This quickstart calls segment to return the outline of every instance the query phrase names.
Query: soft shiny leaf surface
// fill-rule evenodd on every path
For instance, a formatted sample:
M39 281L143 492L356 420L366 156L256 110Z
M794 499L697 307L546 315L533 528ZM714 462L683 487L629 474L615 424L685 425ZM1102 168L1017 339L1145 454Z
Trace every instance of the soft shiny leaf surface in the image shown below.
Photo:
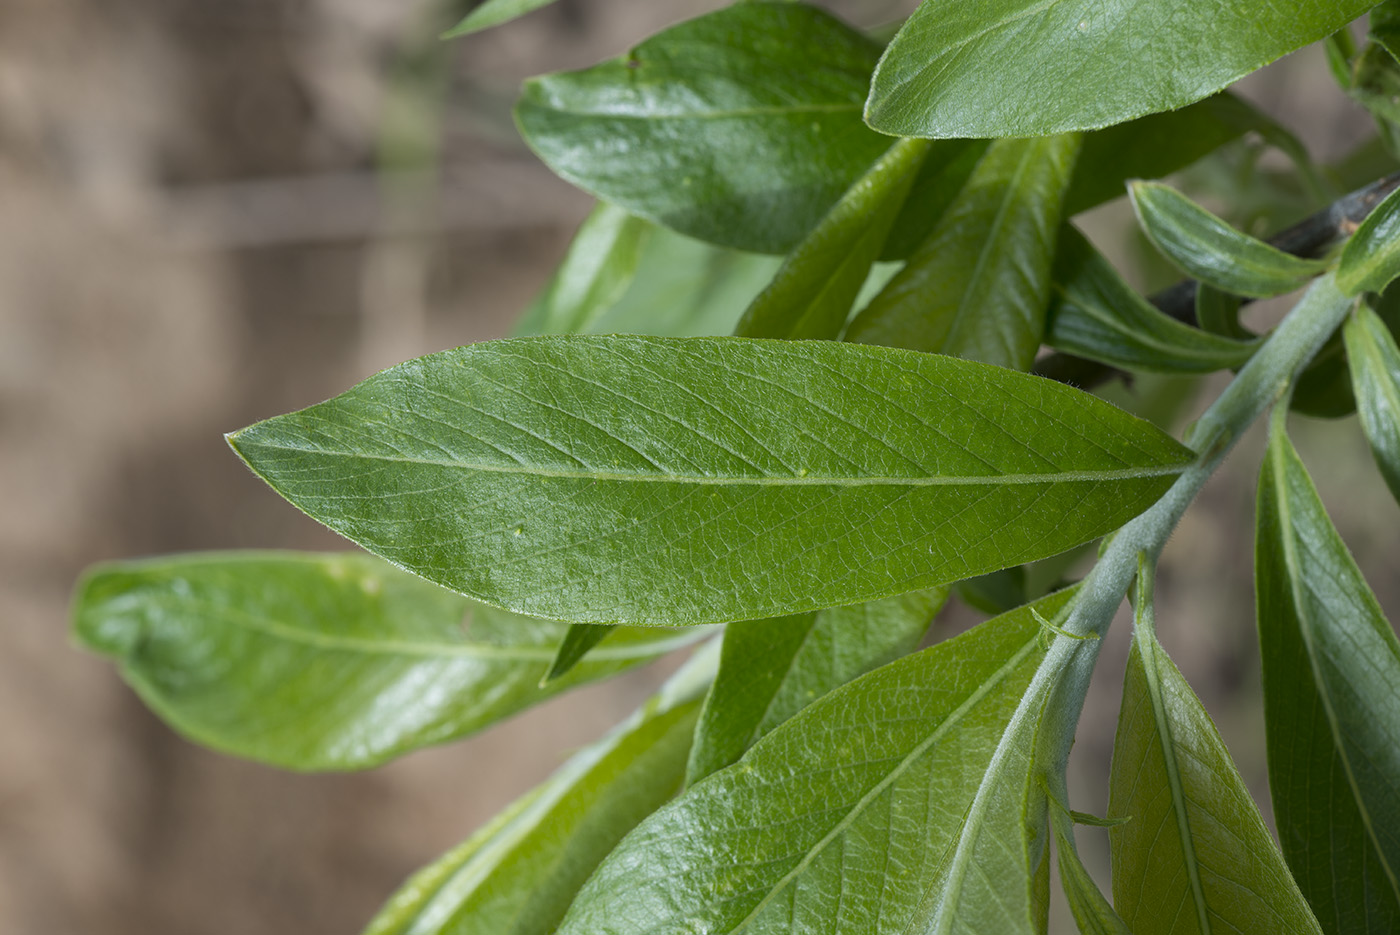
M556 2L556 0L487 0L477 6L461 21L443 35L444 39L461 37L499 25Z
M1156 246L1188 275L1231 294L1254 297L1266 297L1283 294L1299 288L1328 267L1325 261L1304 259L1287 254L1270 245L1239 231L1172 188L1159 183L1136 182L1129 186L1133 204L1143 230Z
M736 761L755 742L821 696L864 673L914 651L948 594L945 589L915 592L884 600L771 620L734 622L725 629L719 673L707 698L691 754L686 780L691 784Z
M430 355L387 370L327 402L230 435L230 443L257 473L301 509L372 551L445 586L516 611L576 622L686 624L770 617L891 596L1051 555L1113 529L1152 503L1195 456L1158 429L1080 391L1043 379L954 358L823 341L797 342L729 338L549 337L490 342Z
M636 276L643 249L653 226L613 206L600 203L580 227L563 261L543 293L527 311L515 329L516 335L577 333L585 331L620 300Z
M742 336L799 339L831 339L840 334L854 302L882 248L893 223L926 156L930 143L920 140L898 140L889 151L858 180L803 242L797 246L769 285L746 310L735 331Z
M1338 285L1349 294L1358 294L1362 292L1380 292L1400 275L1400 191L1392 193L1368 215L1343 248L1337 272Z
M635 47L630 54L583 71L548 75L527 82L515 114L525 139L556 174L601 198L681 232L722 245L761 252L786 253L802 239L840 197L890 145L890 139L863 126L860 107L880 48L821 10L802 4L758 0L734 5L667 29Z
M872 127L891 134L926 137L1029 137L1108 126L1149 113L1171 110L1204 98L1287 53L1329 35L1366 12L1376 0L1280 0L1267 4L1187 4L1160 0L925 0L888 46L873 79L865 114Z
M1378 466L1393 494L1400 501L1400 349L1387 326L1371 308L1362 304L1344 327L1344 338L1358 414Z
M1016 369L1028 369L1041 342L1061 208L1080 144L1077 135L1042 139L999 141L993 144L943 219L902 269L850 325L846 340L949 354Z
M1129 286L1109 263L1078 231L1068 226L1061 233L1061 246L1055 262L1053 296L1050 306L1047 343L1060 350L1125 369L1166 373L1201 373L1241 366L1257 348L1258 341L1238 341L1185 325L1161 312Z
M537 686L566 628L559 623L522 617L483 606L360 554L207 553L98 566L81 583L74 604L74 635L86 647L114 659L140 696L173 727L205 746L289 768L327 770L364 768L409 750L463 736L570 687L611 675L693 641L693 634L622 629L565 678L542 690Z
M1110 829L1114 906L1135 935L1209 935L1214 932L1235 932L1247 935L1320 932L1208 714L1158 642L1141 607L1128 662L1112 764L1109 817L1132 819Z
M653 699L610 734L576 754L550 778L461 845L410 879L371 923L364 935L551 935L588 875L629 830L673 795L680 787L686 755L704 688L713 672L715 654L706 648L681 669Z
M936 914L953 878L971 879L968 895L994 888L994 898L967 906L966 923L955 931L1033 932L1033 888L1021 810L986 808L986 825L968 820L994 751L1041 658L1040 623L1024 607L914 655L882 667L820 699L759 741L736 765L713 775L646 820L612 853L586 885L560 928L560 935L634 935L638 933L828 933L923 932L952 919ZM971 866L958 858L965 844L979 839L996 852L999 864ZM1066 591L1037 602L1039 612L1053 617L1071 596ZM977 928L974 919L985 916L1017 920L1014 928ZM1014 828L1009 840L980 834Z
M1396 882L1400 864L1400 644L1351 556L1332 525L1304 467L1285 435L1279 414L1259 482L1256 549L1256 588L1262 657L1270 785L1280 840L1295 877L1329 935L1400 930L1400 892Z

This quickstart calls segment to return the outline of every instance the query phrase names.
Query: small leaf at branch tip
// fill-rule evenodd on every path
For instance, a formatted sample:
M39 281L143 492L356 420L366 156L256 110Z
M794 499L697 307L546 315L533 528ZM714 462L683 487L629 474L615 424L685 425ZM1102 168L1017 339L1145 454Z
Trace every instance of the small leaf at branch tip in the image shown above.
M1126 815L1116 818L1102 817L1089 813L1073 810L1069 810L1070 817L1075 824L1092 827L1103 827L1108 828L1117 827L1127 823L1133 819L1133 815Z

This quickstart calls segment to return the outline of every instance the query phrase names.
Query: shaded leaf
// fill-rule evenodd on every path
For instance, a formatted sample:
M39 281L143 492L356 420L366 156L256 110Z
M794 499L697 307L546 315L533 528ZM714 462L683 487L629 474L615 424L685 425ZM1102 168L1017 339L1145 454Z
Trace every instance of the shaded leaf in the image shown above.
M1018 565L988 574L960 581L955 586L958 597L974 609L991 614L1001 614L1028 602L1025 567Z
M1074 838L1073 814L1052 800L1050 807L1051 826L1055 836L1060 879L1067 902L1081 933L1085 935L1134 935L1113 909L1081 861Z
M1354 295L1363 292L1380 292L1400 274L1400 190L1388 195L1362 222L1343 248L1337 271L1338 284L1347 294Z
M673 795L680 787L690 736L718 653L703 649L644 706L607 736L578 752L554 774L464 843L409 879L370 924L364 935L551 935L588 875L629 830Z
M386 370L327 402L231 434L229 442L256 472L301 509L367 548L442 585L521 612L578 622L684 624L777 616L890 596L1052 555L1117 527L1156 499L1195 455L1161 431L1083 392L1047 380L954 358L823 341L567 336L489 342L434 354Z
M1263 671L1270 785L1281 844L1295 877L1328 934L1400 930L1400 891L1395 883L1400 866L1400 644L1351 556L1332 525L1304 467L1287 438L1279 410L1259 483L1256 548L1256 588Z
M1240 324L1239 313L1242 303L1239 297L1231 295L1213 287L1199 283L1196 290L1195 305L1196 318L1202 330L1228 338L1245 341L1252 340L1256 336Z
M693 635L654 630L622 630L565 678L541 690L538 681L565 629L560 623L522 617L477 604L363 554L208 553L97 566L82 580L74 602L74 635L86 647L116 660L124 677L154 711L184 735L215 749L293 769L337 770L369 767L407 751L463 736L575 685L609 676L694 641Z
M1156 639L1151 614L1151 576L1139 579L1134 638L1128 661L1111 771L1109 817L1132 819L1109 829L1115 909L1135 935L1181 935L1185 933L1238 932L1242 935L1320 932L1208 714Z
M442 39L458 38L499 25L556 2L556 0L484 0L455 26L443 34Z
M734 622L726 627L719 671L705 704L686 774L690 784L736 761L754 743L820 697L860 675L914 651L947 596L946 589L915 592L890 599L771 620Z
M555 656L541 683L547 683L561 677L569 671L594 647L615 629L615 625L579 624L570 624L567 629L556 650Z
M853 302L865 282L930 146L925 140L899 140L865 173L789 256L768 287L749 306L736 328L736 333L748 337L834 339L842 330Z
M1358 414L1378 466L1393 494L1400 500L1400 349L1387 326L1369 306L1361 304L1344 327L1344 338Z
M548 75L527 81L515 113L524 139L556 174L600 198L683 233L723 245L761 252L785 253L795 246L842 195L890 145L890 139L863 126L860 109L880 47L823 11L803 4L756 0L731 6L660 32L623 56L582 71Z
M972 807L1009 720L1043 656L1039 625L1028 607L981 624L967 633L873 671L818 700L758 742L736 765L708 777L642 823L608 858L586 885L560 928L560 935L621 935L625 933L833 933L943 931L935 917L941 893L958 902L954 880L968 880L967 896L998 886L995 899L964 902L966 931L1033 932L1044 863L1028 846L1022 810L993 808L990 796L974 815ZM964 848L983 829L999 832L1010 828L1012 837L989 839L1000 863L970 873ZM1055 616L1072 596L1064 591L1034 604L1041 614ZM990 915L1014 927L976 928L976 919Z
M1241 366L1253 353L1260 342L1225 338L1179 322L1157 309L1130 287L1084 236L1068 224L1061 235L1061 246L1055 262L1053 292L1046 343L1062 351L1125 369L1165 373L1203 373Z
M846 340L949 354L1016 369L1028 369L1041 342L1062 203L1079 147L1078 136L1000 141L990 147L967 184L932 233L911 256L907 264L852 322Z
M1169 186L1151 182L1133 182L1129 189L1140 225L1151 241L1170 259L1187 274L1205 283L1235 295L1265 297L1283 294L1300 288L1327 268L1327 261L1298 258L1237 230Z
M1265 5L1186 5L1164 0L938 0L921 4L886 49L873 78L865 116L872 127L891 134L926 137L1029 137L1108 126L1150 113L1171 110L1200 100L1293 50L1323 38L1365 13L1375 0L1281 0Z
M1386 0L1372 9L1369 18L1369 37L1388 51L1394 57L1400 60L1400 3L1395 0Z
M1292 390L1290 406L1293 411L1317 418L1338 418L1347 416L1356 410L1353 382L1342 333L1340 329L1318 353L1296 381ZM1400 332L1400 289L1389 289L1374 302L1374 309L1393 338Z
M961 191L987 149L989 142L984 140L948 141L931 147L886 240L880 259L886 261L902 260L909 257L937 224Z

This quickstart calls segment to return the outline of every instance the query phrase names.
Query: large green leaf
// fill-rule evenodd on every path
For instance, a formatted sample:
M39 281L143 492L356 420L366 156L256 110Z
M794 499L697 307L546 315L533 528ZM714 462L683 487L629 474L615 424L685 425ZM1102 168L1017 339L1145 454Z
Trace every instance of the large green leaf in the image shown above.
M925 0L890 43L873 78L865 115L871 126L890 134L926 137L1025 137L1104 127L1150 113L1176 109L1205 97L1287 53L1329 35L1366 12L1376 0L1278 0L1270 3L1184 4L1170 0Z
M805 932L853 935L933 931L1032 932L1038 908L1034 872L1044 865L1027 840L1024 810L978 797L1011 717L1043 656L1041 627L1030 608L1022 608L914 655L882 667L823 697L759 741L736 765L712 775L643 822L597 870L566 917L558 935L624 935L705 932L709 935ZM1053 618L1071 597L1063 591L1032 606ZM972 862L968 848L984 842L995 862ZM982 925L989 915L1005 927ZM1029 757L1029 744L1011 751Z
M713 673L715 652L701 649L643 708L601 740L578 752L544 784L529 792L469 840L411 878L373 920L364 935L551 935L587 877L626 833L680 789L690 739L704 689Z
M369 767L412 749L460 737L580 683L611 675L693 641L693 635L654 630L620 630L568 676L542 690L537 686L565 629L560 623L521 617L477 604L367 556L253 552L209 554L103 565L91 570L80 585L74 603L74 634L84 646L114 659L141 697L177 730L206 746L295 770L336 770Z
M1074 227L1067 225L1061 234L1061 246L1055 261L1053 295L1049 311L1048 344L1068 353L1130 370L1167 373L1202 373L1241 366L1252 354L1260 342L1230 339L1186 325L1162 313L1128 285L1105 258Z
M1279 412L1258 486L1256 587L1263 673L1270 785L1281 843L1295 877L1329 935L1400 930L1400 647L1373 594L1327 516L1303 464L1286 437Z
M883 600L771 620L734 622L726 627L719 671L704 707L686 777L690 784L734 762L755 742L827 692L914 650L948 595L945 588L915 592Z
M899 140L863 175L791 254L768 287L749 306L736 328L736 334L751 337L832 339L839 334L897 216L930 146L923 140Z
M974 359L1015 369L1028 369L1041 343L1050 286L1050 275L1062 205L1080 144L1077 135L1041 139L1000 141L991 146L961 193L928 238L878 296L852 321L846 340L908 348Z
M1328 267L1327 261L1298 258L1239 231L1171 187L1154 182L1135 182L1129 187L1133 204L1142 229L1156 246L1188 275L1231 294L1261 298L1284 294L1302 287Z
M566 256L543 293L526 312L514 330L517 335L585 332L626 293L636 275L651 225L619 208L600 203L581 226Z
M758 252L785 253L798 243L857 178L890 146L890 139L863 126L860 109L880 47L819 9L803 4L755 1L734 5L665 30L634 48L629 54L582 71L549 75L527 81L515 114L524 138L557 175L631 212L708 241Z
M1361 304L1344 327L1344 338L1359 417L1380 470L1395 497L1400 501L1400 349L1386 324L1369 306Z
M1343 248L1337 272L1338 285L1349 294L1358 294L1362 292L1380 292L1396 278L1400 276L1400 190L1392 193L1367 216Z
M1320 932L1208 714L1158 642L1152 624L1150 579L1140 579L1134 640L1129 656L1111 771L1109 817L1126 821L1109 828L1115 909L1135 935L1209 935L1214 932L1266 935Z
M461 37L499 25L556 2L556 0L486 0L476 7L455 26L442 35L444 39Z
M372 551L447 587L520 612L579 622L687 624L776 616L886 597L1052 555L1114 529L1154 501L1195 456L1156 428L1080 391L1043 379L954 358L823 341L569 336L489 342L434 354L390 368L330 401L238 431L228 441L256 472L299 508Z

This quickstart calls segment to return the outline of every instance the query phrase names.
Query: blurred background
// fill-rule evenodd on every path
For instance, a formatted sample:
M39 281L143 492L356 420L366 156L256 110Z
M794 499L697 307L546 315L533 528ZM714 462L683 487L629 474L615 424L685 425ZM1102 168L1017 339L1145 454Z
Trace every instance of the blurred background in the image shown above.
M723 5L717 0L566 0L511 25L450 44L433 38L465 10L424 0L0 0L0 491L0 931L14 935L356 932L408 873L446 849L633 708L663 676L664 664L570 696L471 739L359 775L295 776L203 751L178 738L147 713L108 664L70 648L66 635L67 596L80 569L93 561L191 549L274 547L336 549L345 545L265 489L225 448L222 432L327 398L380 368L422 353L502 335L549 274L591 201L545 171L516 138L509 111L520 80L531 73L590 65L672 22ZM1259 442L1252 438L1207 491L1168 548L1159 588L1162 639L1208 704L1256 791L1265 790L1250 586L1252 489ZM1299 420L1300 443L1335 517L1389 610L1400 610L1400 518L1353 424ZM1307 50L1247 80L1242 93L1297 132L1322 162L1341 159L1370 135L1366 117L1334 89L1318 50ZM1127 627L1118 626L1088 709L1076 758L1076 807L1101 811ZM1089 229L1123 261L1139 256L1122 204L1096 212ZM904 14L913 3L852 0L825 4L863 27ZM1232 177L1226 165L1196 172L1197 187L1228 196ZM1083 847L1102 867L1103 843L1086 830Z

